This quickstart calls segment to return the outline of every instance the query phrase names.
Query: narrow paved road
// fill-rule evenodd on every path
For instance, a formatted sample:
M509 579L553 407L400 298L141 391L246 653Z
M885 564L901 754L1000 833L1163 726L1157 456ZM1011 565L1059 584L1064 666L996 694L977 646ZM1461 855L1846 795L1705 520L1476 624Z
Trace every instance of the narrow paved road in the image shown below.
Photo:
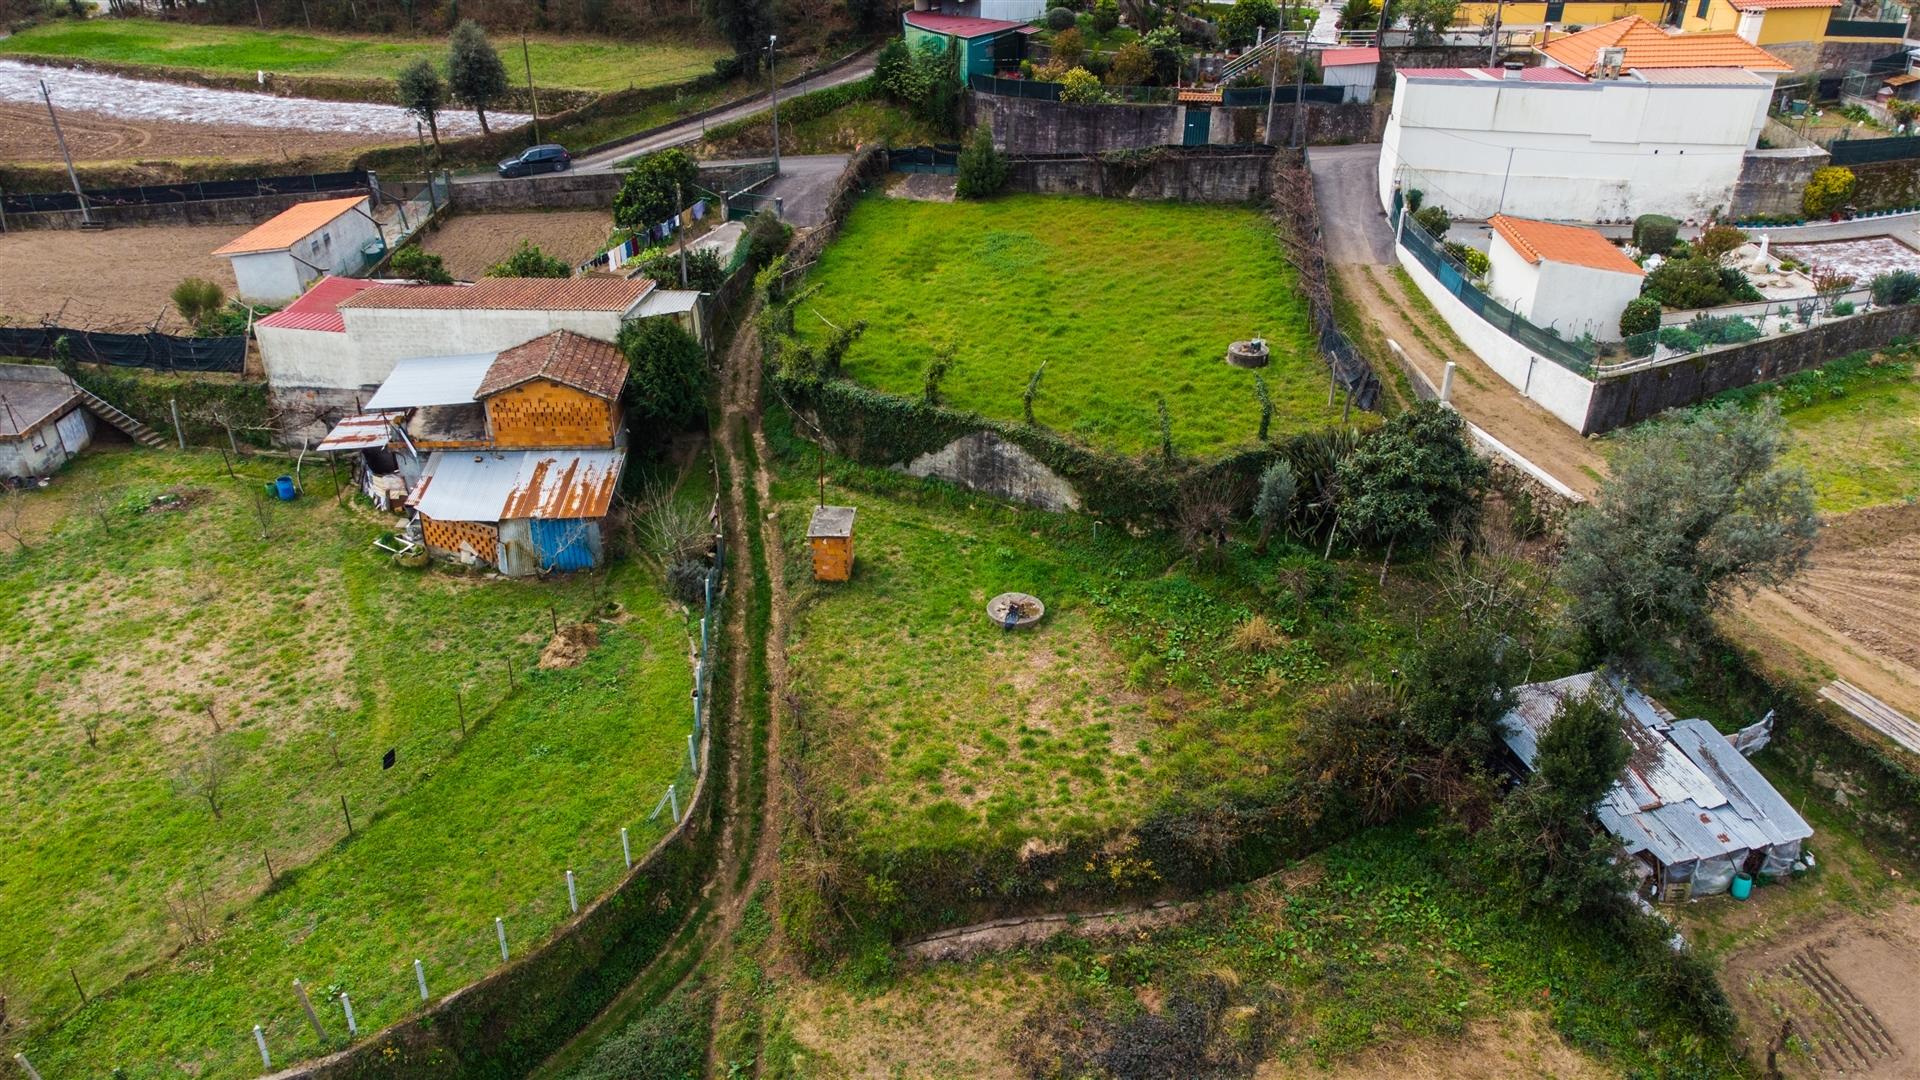
M699 140L707 128L768 111L771 95L760 94L705 117L684 120L664 129L639 136L615 146L574 160L573 171L594 172L617 171L621 163L633 156ZM782 99L859 80L874 71L874 54L868 53L840 68L804 79L779 91ZM499 180L497 173L489 172L455 177L455 183L485 183Z

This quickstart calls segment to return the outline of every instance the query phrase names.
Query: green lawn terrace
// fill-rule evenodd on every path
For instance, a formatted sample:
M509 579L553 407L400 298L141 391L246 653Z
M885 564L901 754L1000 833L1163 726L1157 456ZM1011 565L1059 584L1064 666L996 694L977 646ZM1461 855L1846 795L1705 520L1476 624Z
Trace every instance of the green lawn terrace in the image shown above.
M1085 517L1022 510L946 487L840 464L828 486L828 502L857 506L854 573L847 583L814 583L803 542L815 499L810 451L795 451L775 494L798 603L789 656L800 699L809 766L859 857L884 865L893 854L1006 853L1115 836L1170 800L1269 796L1288 773L1295 721L1327 685L1362 675L1387 676L1430 588L1395 580L1381 593L1365 568L1353 573L1282 542L1264 556L1237 542L1219 570L1197 570L1163 535L1137 539ZM1047 606L1046 618L1033 627L1008 633L986 615L987 600L1004 591L1030 592Z
M232 479L215 454L94 450L69 465L48 489L24 496L25 552L0 544L0 802L0 983L24 1050L44 1076L256 1076L251 1026L262 1023L278 1066L345 1045L337 992L349 991L363 1033L419 1008L411 961L420 958L436 1000L499 966L493 919L502 916L516 957L569 917L564 874L573 870L582 905L620 880L622 827L637 858L667 829L666 815L647 816L687 762L692 617L663 597L650 569L619 561L609 571L541 582L396 567L370 542L397 521L358 502L336 506L325 467L306 467L307 496L285 504L255 494L285 463L245 464ZM543 668L538 662L556 621L594 623L600 642L577 667ZM297 976L311 988L332 1041L317 1041L289 988ZM214 816L199 778L210 760L222 771Z
M927 202L873 195L855 205L841 232L806 277L820 288L798 315L799 333L818 341L837 327L864 320L868 328L845 356L846 375L881 391L918 396L928 362L942 346L954 349L955 361L942 386L948 406L999 420L1020 421L1023 395L1035 370L1046 365L1033 409L1035 421L1091 448L1138 456L1160 446L1156 398L1165 396L1176 453L1208 459L1256 444L1261 412L1255 377L1264 380L1275 411L1270 433L1276 438L1338 423L1340 408L1327 406L1328 371L1318 355L1308 307L1265 214L1251 207L1139 202L1078 197L1014 195L978 202ZM1273 361L1260 371L1231 367L1224 358L1232 341L1259 336L1268 340Z

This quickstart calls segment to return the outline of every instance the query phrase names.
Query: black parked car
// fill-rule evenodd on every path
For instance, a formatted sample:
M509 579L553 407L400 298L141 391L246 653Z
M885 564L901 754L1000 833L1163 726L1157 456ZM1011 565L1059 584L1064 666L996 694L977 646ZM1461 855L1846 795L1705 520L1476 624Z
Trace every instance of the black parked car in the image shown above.
M569 169L572 157L565 148L556 144L542 144L530 148L515 157L499 162L498 169L500 176L508 178L544 172L557 172Z

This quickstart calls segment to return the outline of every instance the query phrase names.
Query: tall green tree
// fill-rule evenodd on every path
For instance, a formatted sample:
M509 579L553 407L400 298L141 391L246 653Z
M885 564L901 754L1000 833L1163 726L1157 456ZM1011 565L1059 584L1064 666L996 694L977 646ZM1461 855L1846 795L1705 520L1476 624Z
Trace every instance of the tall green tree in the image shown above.
M703 10L709 22L733 47L738 71L743 74L754 74L765 59L769 36L774 32L774 17L770 0L703 0Z
M1456 412L1433 402L1424 402L1391 418L1339 463L1338 477L1340 525L1348 534L1386 547L1389 564L1395 547L1421 550L1476 515L1488 475L1487 465L1466 446L1464 423Z
M690 196L698 176L698 164L685 150L675 147L643 156L630 167L614 200L614 218L616 226L629 229L643 229L663 222L679 208L675 203L676 183L682 199Z
M396 80L397 95L401 105L425 124L433 142L437 157L440 151L437 127L437 114L446 105L446 86L431 61L421 58L401 71Z
M462 19L451 34L448 67L448 82L455 96L475 109L483 134L490 134L486 113L487 108L507 92L508 78L503 61L478 24L470 19Z
M1817 527L1811 487L1803 472L1778 465L1786 435L1777 405L1768 402L1750 411L1727 406L1648 426L1629 435L1615 453L1595 503L1578 510L1572 520L1560 579L1571 595L1570 614L1599 652L1626 653L1652 638L1698 625L1736 592L1748 593L1790 578L1805 566Z
M995 147L990 129L985 124L976 127L967 144L957 157L956 196L967 199L985 198L1001 192L1007 182L1010 168L1006 159Z
M1531 901L1571 914L1610 905L1624 888L1625 875L1615 858L1619 845L1592 819L1591 810L1617 780L1630 752L1621 730L1617 697L1608 687L1596 686L1590 693L1562 701L1539 744L1532 777L1498 807L1484 839L1490 870Z
M690 426L704 413L707 376L706 351L673 318L660 316L628 323L621 331L617 343L629 364L627 391L629 416L670 428Z

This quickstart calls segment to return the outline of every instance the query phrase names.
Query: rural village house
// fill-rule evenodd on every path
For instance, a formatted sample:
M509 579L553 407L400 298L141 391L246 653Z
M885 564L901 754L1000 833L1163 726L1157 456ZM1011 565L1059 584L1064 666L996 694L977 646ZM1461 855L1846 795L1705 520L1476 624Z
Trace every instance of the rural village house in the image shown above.
M487 278L469 285L417 285L334 278L323 279L292 305L258 322L255 328L273 405L282 418L281 438L294 442L326 432L319 418L356 413L403 359L485 354L489 356L561 330L611 343L625 323L649 317L672 317L699 337L697 292L660 289L653 280L596 276L565 279Z
M1791 66L1733 33L1672 34L1635 15L1550 41L1539 48L1544 66L1528 68L1407 68L1396 73L1393 105L1384 131L1378 176L1381 204L1390 206L1395 190L1418 189L1458 217L1485 219L1499 213L1564 220L1600 221L1656 213L1697 220L1726 205L1761 135L1776 77Z
M625 461L625 442L619 398L627 373L626 359L612 343L562 329L498 352L411 358L400 361L359 414L342 421L317 447L323 452L357 451L367 493L388 508L410 507L419 521L421 540L430 555L494 566L511 576L599 566L604 554L603 528Z
M27 364L0 364L0 480L50 475L82 451L91 442L96 422L85 406L81 390L68 376L54 368Z
M1493 297L1538 326L1554 329L1568 340L1589 335L1598 340L1618 340L1619 314L1638 295L1646 273L1597 230L1496 214L1489 222L1493 232L1489 247L1489 292Z
M1531 771L1539 743L1563 700L1597 692L1611 696L1631 753L1617 784L1593 810L1601 825L1620 841L1657 897L1669 903L1728 891L1737 874L1779 876L1790 872L1802 857L1802 844L1813 835L1811 827L1743 755L1764 747L1770 722L1765 720L1738 734L1739 746L1701 719L1682 720L1617 676L1591 672L1515 687L1515 707L1501 720L1501 734L1521 771Z
M367 195L307 202L294 205L212 252L231 260L240 300L277 305L298 298L310 283L329 274L356 274L368 263L378 259L384 247L384 236L370 212Z

